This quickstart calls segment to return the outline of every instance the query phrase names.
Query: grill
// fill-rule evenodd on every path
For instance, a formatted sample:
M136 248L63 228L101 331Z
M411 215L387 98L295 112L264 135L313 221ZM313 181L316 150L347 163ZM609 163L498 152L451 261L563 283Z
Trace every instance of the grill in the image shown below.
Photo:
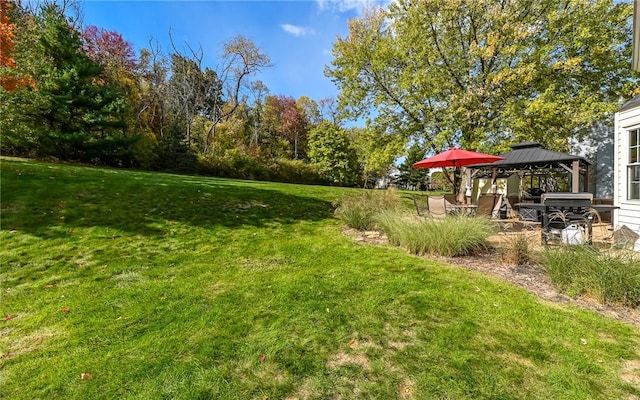
M552 208L566 210L581 210L583 213L588 211L591 206L593 199L593 193L579 193L557 192L553 192L551 193L545 193L541 195L541 202L547 210Z
M591 243L592 233L592 216L590 210L592 204L593 196L591 193L571 193L560 192L556 193L544 193L541 197L541 203L544 207L542 218L542 238L544 245L550 241L559 239L563 242L573 244L586 242ZM574 235L571 238L567 235Z

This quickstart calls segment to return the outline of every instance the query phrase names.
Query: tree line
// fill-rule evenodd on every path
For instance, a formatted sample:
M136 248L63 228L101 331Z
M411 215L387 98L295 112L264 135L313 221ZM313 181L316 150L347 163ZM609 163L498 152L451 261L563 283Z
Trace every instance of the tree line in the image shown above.
M535 139L553 150L566 151L569 138L579 136L595 122L604 119L638 90L638 75L631 71L631 4L609 0L551 0L529 1L399 0L386 7L373 6L349 23L349 34L333 43L333 60L324 72L339 88L339 98L317 100L274 94L256 77L271 64L269 57L249 39L239 35L223 44L217 68L204 65L202 48L176 45L169 32L171 47L165 50L153 39L137 54L120 33L83 25L74 0L25 3L0 0L0 118L2 154L75 161L115 166L202 173L221 176L346 185L366 185L387 172L401 155L399 184L419 187L425 172L412 170L411 164L429 154L454 146L490 153L506 151L511 143ZM346 119L365 121L366 127L346 128Z
M209 174L232 177L346 185L358 185L380 173L392 163L393 156L388 157L375 171L365 168L363 160L371 146L364 139L363 129L346 129L333 99L314 100L304 96L299 99L272 93L256 76L271 65L269 57L250 40L240 35L222 44L223 51L216 69L203 65L203 50L189 45L177 46L171 36L171 49L164 49L153 39L137 54L120 33L82 24L74 3L42 2L30 5L1 0L2 46L0 104L3 154L73 161L105 165Z

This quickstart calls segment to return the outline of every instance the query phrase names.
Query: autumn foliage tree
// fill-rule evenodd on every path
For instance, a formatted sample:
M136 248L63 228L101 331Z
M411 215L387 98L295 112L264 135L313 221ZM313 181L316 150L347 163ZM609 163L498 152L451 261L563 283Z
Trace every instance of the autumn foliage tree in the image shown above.
M269 89L253 76L271 65L269 57L250 40L239 35L224 43L215 66L207 66L202 48L175 44L170 34L171 49L165 53L157 40L152 40L137 55L132 44L119 33L94 26L82 27L77 0L26 2L1 1L0 20L0 114L2 154L76 161L107 165L206 173L230 177L270 179L297 182L352 185L360 181L360 153L352 143L364 143L357 131L342 129L340 112L335 102L329 100L318 102L304 96L297 100L287 95L269 95ZM310 132L314 132L312 151L309 142Z
M15 46L15 36L16 24L11 21L11 15L15 5L7 0L0 0L0 87L7 91L15 91L30 86L35 88L35 82L29 75L21 75L16 70L16 62L14 58Z

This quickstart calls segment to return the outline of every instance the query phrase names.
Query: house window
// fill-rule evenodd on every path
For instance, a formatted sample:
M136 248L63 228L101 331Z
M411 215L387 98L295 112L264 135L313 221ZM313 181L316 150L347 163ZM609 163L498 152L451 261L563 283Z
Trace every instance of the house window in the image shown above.
M629 179L629 193L628 198L637 200L640 199L640 165L633 165L628 167Z
M640 199L640 129L629 131L629 156L628 177L628 199L632 199L636 200Z

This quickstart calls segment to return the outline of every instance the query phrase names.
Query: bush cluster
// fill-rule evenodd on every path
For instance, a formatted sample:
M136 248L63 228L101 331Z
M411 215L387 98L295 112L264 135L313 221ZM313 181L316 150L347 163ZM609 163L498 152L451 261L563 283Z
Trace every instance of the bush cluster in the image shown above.
M627 306L636 307L640 306L640 257L614 255L608 252L600 253L596 250L587 246L565 246L560 248L546 250L542 256L542 264L556 286L572 295L585 295L593 297L602 303L620 303Z
M196 167L197 174L238 179L245 179L291 183L304 184L328 184L327 180L323 177L315 166L304 162L300 160L276 159L265 161L249 155L238 152L229 152L222 156L215 156L199 157Z

